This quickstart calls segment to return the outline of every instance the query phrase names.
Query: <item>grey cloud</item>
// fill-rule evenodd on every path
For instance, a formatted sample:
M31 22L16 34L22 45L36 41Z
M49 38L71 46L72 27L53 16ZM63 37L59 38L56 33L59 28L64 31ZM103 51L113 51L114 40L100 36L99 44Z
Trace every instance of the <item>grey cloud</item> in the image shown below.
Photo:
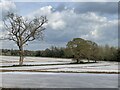
M116 45L117 43L117 23L114 23L115 18L110 18L112 19L107 18L109 17L113 17L113 14L115 14L118 12L116 11L111 10L116 8L112 7L116 5L116 3L62 3L58 4L57 2L56 6L49 5L48 7L42 7L42 9L47 16L49 20L48 19L49 24L47 28L44 33L45 35L44 39L45 43L41 42L34 42L27 47L27 49L36 49L34 50L40 49L44 49L49 47L53 45L58 46L65 46L67 42L73 39L73 38L80 37L94 41L98 43L99 44L105 44ZM62 28L53 28L52 24L55 23L56 25L56 21L61 21L65 22L60 26L58 23L57 26ZM105 17L101 16L101 14L97 14L98 12L101 13L106 13L110 15L107 17L107 16ZM42 15L38 12L43 12L39 9L35 11L37 12L32 12L32 14L34 13L37 15ZM67 5L68 9L64 9ZM53 9L56 9L56 11L53 11ZM73 11L72 8L75 8ZM33 15L30 16L33 17ZM96 32L93 31L97 30L96 31ZM91 33L94 32L93 34ZM63 25L64 27L62 27ZM65 23L65 26L64 25Z
M102 2L97 3L99 2L88 2L86 3L81 3L76 5L76 11L80 12L84 12L82 13L87 12L96 12L104 14L106 13L109 14L116 14L118 11L118 3L116 2L106 2L108 3Z
M7 14L9 13L7 12L16 12L16 6L14 2L7 0L9 1L4 1L1 3L0 4L0 8L2 8L2 17L3 19L6 15ZM0 19L1 21L1 17Z
M107 18L100 16L94 13L78 14L74 14L76 13L71 14L70 11L66 12L61 12L62 16L63 14L64 13L64 16L62 18L67 25L62 29L64 30L48 30L46 34L47 35L46 40L48 40L48 42L52 42L53 43L58 42L55 44L58 44L62 42L67 42L74 38L79 37L80 37L94 41L98 43L99 44L106 44L106 43L110 44L112 42L110 41L114 42L114 46L117 45L116 41L114 40L117 40L117 19L116 21L107 19ZM90 33L96 29L97 32L95 36ZM98 27L97 29L94 27ZM112 46L113 44L113 43L111 44ZM50 27L48 28L50 29ZM68 16L69 15L71 16Z
M56 8L56 10L60 11L64 10L65 7L69 8L67 9L72 9L74 7L76 13L82 13L91 12L95 12L101 14L117 14L118 12L118 2L80 2L74 3L76 2L72 2L64 3L66 2L58 4L57 4L55 8Z

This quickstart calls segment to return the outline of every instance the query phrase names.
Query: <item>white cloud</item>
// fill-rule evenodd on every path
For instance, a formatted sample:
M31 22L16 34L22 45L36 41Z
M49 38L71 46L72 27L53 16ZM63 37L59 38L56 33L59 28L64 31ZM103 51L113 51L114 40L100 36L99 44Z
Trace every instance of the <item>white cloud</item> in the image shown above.
M93 40L98 43L104 45L104 44L108 44L112 46L117 46L118 44L118 21L116 20L107 20L106 22L99 25L100 24L97 25L96 23L96 27L93 28L96 28L92 30L89 34L81 36L84 37L82 38Z
M3 32L2 31L3 25L1 20L0 23L0 38L3 37Z
M70 10L66 8L60 12L61 11L53 11L54 8L51 6L45 6L34 12L34 14L31 14L31 18L32 17L36 15L41 15L43 14L47 16L48 20L48 30L49 28L47 35L47 39L50 39L47 41L53 40L53 42L57 41L58 39L58 44L60 40L61 41L65 42L71 40L73 38L78 37L82 37L82 38L91 40L96 42L100 44L108 44L106 43L113 45L113 41L115 46L116 45L117 45L116 41L118 37L117 36L117 20L113 19L109 20L109 18L101 16L97 14L92 12L82 13L75 13L74 8ZM58 31L61 30L63 31ZM54 31L55 30L57 31Z
M3 1L0 3L0 7L2 10L1 14L2 12L2 16L0 18L0 30L1 34L0 32L0 37L6 36L4 35L7 34L7 33L8 32L4 31L3 30L4 25L3 27L2 17L3 19L8 12L12 12L16 11L16 4L15 6L14 2L10 1Z
M15 4L12 2L8 1L4 1L0 3L0 7L2 8L2 6L4 10L8 11L12 8L16 8Z
M2 10L3 18L7 13L8 12L12 12L16 11L16 4L15 6L14 2L10 1L2 1L0 4L0 8L2 8Z
M45 14L45 15L51 13L52 7L53 6L48 6L40 8L40 11L43 13L41 14ZM46 13L46 12L47 12L48 13Z
M56 30L58 29L62 29L66 26L65 25L64 21L60 20L56 21L55 21L50 24L51 27Z
M26 15L27 18L31 18L31 19L35 17L36 16L47 16L51 15L52 11L52 6L44 6L46 7L42 7L34 12L29 13L31 14Z
M31 14L26 16L27 17L32 19L33 17L40 16L47 16L49 22L48 22L47 26L55 30L63 29L65 27L65 23L63 19L62 21L62 17L60 12L53 12L53 7L51 6L47 6L43 7L37 10Z
M54 11L54 9L53 7L49 5L49 6L42 7L34 12L33 12L30 14L26 15L26 17L30 18L34 18L32 17L37 16L46 15L48 19L47 30L45 32L45 40L48 42L45 44L49 45L47 47L55 43L57 47L58 46L62 43L66 44L65 43L76 37L81 37L85 39L91 40L97 42L99 44L103 44L116 45L117 47L118 39L117 35L118 33L118 21L115 19L109 19L108 17L104 17L99 15L98 14L93 12L81 13L76 13L74 10L74 8L70 10L66 8L64 10L60 11ZM49 43L53 42L52 43L52 44Z
M0 21L0 30L1 30L3 26L2 21Z
M2 18L4 18L7 13L10 12L15 12L16 10L16 6L14 2L6 0L5 2L5 0L0 3L0 8L2 12L1 11L2 15L0 18L0 38L6 37L5 36L9 33L7 31L3 30L4 26L3 23Z

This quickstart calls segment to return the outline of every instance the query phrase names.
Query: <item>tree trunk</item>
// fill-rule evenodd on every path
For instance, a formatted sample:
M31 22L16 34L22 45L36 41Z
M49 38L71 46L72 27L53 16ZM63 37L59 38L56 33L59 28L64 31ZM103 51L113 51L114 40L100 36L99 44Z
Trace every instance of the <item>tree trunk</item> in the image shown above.
M79 59L77 59L77 65L79 63Z
M19 56L20 54L19 65L23 65L24 53L23 46L20 46L19 51L20 49Z
M89 58L88 60L88 64L90 62Z
M95 64L97 62L95 59Z

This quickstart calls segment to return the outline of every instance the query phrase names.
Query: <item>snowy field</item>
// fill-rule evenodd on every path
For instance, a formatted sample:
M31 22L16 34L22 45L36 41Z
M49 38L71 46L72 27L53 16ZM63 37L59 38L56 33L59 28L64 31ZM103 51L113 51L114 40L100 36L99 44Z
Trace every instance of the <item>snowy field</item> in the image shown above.
M73 60L69 59L50 58L32 57L25 57L24 64L31 65L36 65L40 64L40 66L31 66L13 67L1 67L0 70L3 72L0 72L0 82L2 82L0 85L0 87L7 88L117 88L118 86L118 74L115 73L118 73L118 63L116 62L108 62L102 61L97 63L81 64L75 64L57 65L47 65L50 64L60 64L69 63ZM1 56L0 55L1 60L0 65L3 66L7 66L18 65L18 63L19 57ZM55 73L57 72L62 72L60 73ZM88 72L92 72L93 73L88 73ZM112 73L110 74L108 74L108 73ZM43 65L46 64L45 66ZM65 72L67 73L62 73ZM97 71L97 75L96 73ZM106 71L107 73L106 75ZM71 73L68 73L69 72ZM103 73L100 73L101 72Z
M31 65L36 64L56 64L63 63L67 63L71 62L71 59L65 59L53 58L49 58L35 57L25 57L24 60L24 64L30 64L28 65L33 64ZM7 66L14 65L18 65L19 61L18 63L19 59L19 57L15 56L0 56L0 60L1 58L0 62L0 66Z
M65 59L55 58L49 58L33 57L25 57L24 64L31 65L36 65L40 64L40 66L31 66L15 67L8 67L0 68L0 70L7 71L13 70L16 71L23 71L21 70L28 71L34 71L39 72L44 71L48 72L46 71L52 72L50 71L54 72L59 71L59 72L63 71L61 72L67 72L65 71L70 72L114 72L112 73L116 72L114 73L118 72L118 63L116 62L110 62L100 61L97 63L81 64L76 64L60 65L45 65L45 66L42 64L60 64L69 63L73 60L69 59ZM1 66L7 66L18 65L18 63L19 57L4 56L0 56L1 58L1 63L0 61Z
M24 72L4 72L2 75L2 87L5 88L118 88L118 75L116 74L89 74L83 73L85 74L81 73L48 73L32 72L28 73Z

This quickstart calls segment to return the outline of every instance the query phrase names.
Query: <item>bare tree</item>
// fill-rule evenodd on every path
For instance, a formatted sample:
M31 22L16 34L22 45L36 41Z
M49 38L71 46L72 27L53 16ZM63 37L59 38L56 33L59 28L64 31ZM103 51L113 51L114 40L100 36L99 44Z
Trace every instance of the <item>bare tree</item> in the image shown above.
M24 48L23 48L26 43L30 41L32 41L36 39L40 39L38 38L42 39L43 37L43 32L45 29L44 25L46 24L48 20L47 20L45 16L37 17L33 18L35 19L29 20L24 18L24 17L17 15L13 13L8 13L7 18L3 20L5 28L5 30L7 30L9 34L8 35L7 39L14 41L18 47L20 52L19 53L20 57L19 61L19 65L22 65L23 64L24 54Z

